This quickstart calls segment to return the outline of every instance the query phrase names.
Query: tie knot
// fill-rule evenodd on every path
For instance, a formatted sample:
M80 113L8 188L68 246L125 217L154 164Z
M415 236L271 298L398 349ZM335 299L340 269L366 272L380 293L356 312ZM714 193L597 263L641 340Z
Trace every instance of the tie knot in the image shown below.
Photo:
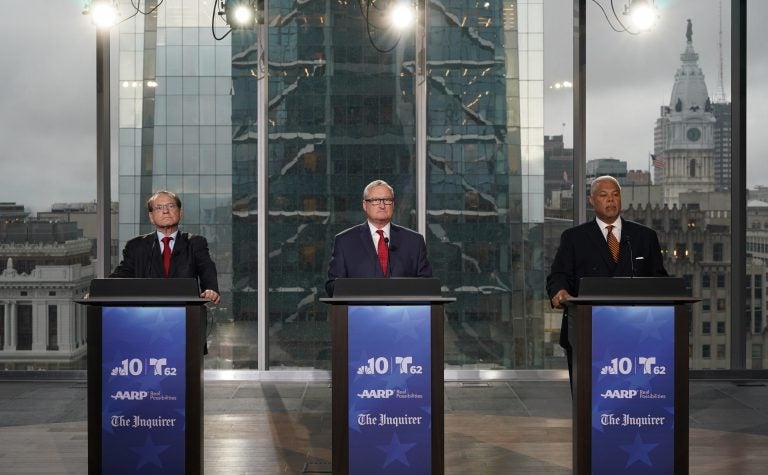
M614 225L608 225L607 224L606 229L608 232L609 233L611 233L613 228L614 228Z
M162 242L166 245L172 240L173 240L173 237L169 236L166 236L162 238Z

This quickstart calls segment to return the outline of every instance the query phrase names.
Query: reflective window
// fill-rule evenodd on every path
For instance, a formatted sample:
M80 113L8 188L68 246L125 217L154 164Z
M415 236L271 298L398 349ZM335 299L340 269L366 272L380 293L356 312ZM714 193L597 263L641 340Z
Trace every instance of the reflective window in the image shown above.
M763 289L767 280L762 278L768 269L768 187L766 163L764 159L768 144L768 139L762 131L761 123L768 100L768 92L762 71L768 64L768 56L763 46L768 38L768 34L764 26L764 19L768 13L768 4L761 1L747 0L747 55L746 75L747 86L746 132L747 136L746 165L747 194L746 198L747 218L758 225L746 227L746 263L748 273L755 274L753 288L761 293L755 293L747 307L747 318L751 315L751 322L745 324L747 355L747 368L756 369L768 368L768 356L762 352L766 341L766 325L761 310L765 306Z
M554 162L547 172L544 132L544 1L495 1L473 4L455 1L429 3L427 43L427 76L427 170L427 242L435 273L456 303L446 307L446 367L499 368L563 367L562 351L556 345L559 323L543 314L544 284L547 269L544 242L551 230L545 223L545 193L558 190L556 209L561 212L569 209L572 154L563 140L562 127L557 128L560 137L549 137ZM562 81L570 80L570 55L552 54L564 62ZM568 38L560 43L564 51L569 51ZM571 222L559 214L558 221Z
M5 15L2 21L7 38L16 38L3 49L3 73L0 142L2 146L2 172L0 176L0 370L84 369L84 309L71 301L84 295L94 274L97 236L95 205L96 100L95 32L89 18L82 15L82 2L25 2L24 13L35 17L36 33L23 40L28 32L16 33L12 29L29 26L14 20L15 15ZM127 106L126 115L133 114Z

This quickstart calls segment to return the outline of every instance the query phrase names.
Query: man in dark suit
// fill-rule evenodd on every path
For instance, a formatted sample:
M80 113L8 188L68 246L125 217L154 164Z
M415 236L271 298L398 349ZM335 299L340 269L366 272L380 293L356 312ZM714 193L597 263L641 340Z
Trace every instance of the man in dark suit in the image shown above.
M335 237L326 286L327 295L333 296L335 279L340 278L413 277L432 277L432 269L427 257L425 241L421 235L409 229L390 223L394 210L394 189L383 180L375 180L364 188L362 206L367 216L366 222L343 231Z
M560 344L566 351L570 375L572 369L572 348L568 340L568 317L564 302L571 297L578 296L580 277L658 277L668 275L664 267L658 238L655 231L640 224L620 218L621 204L621 189L617 180L610 176L601 176L592 181L589 202L595 210L596 219L564 231L561 236L561 242L551 267L551 272L546 279L547 291L553 308L564 309L561 327Z
M204 237L179 231L179 223L183 216L182 203L175 193L168 191L158 191L146 202L150 221L157 229L152 233L134 238L128 241L123 252L123 260L109 277L114 278L198 278L201 292L200 297L210 300L217 305L220 301L216 267L209 254L207 241Z

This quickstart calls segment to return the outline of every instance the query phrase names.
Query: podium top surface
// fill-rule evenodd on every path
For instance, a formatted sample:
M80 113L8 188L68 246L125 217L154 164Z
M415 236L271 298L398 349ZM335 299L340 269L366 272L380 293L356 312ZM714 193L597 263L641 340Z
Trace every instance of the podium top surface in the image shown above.
M434 278L344 278L335 280L334 287L334 295L330 298L321 298L320 301L326 303L387 303L391 304L400 303L417 303L430 302L441 303L454 302L454 298L442 297L440 280Z
M386 296L390 297L401 296L426 296L441 297L441 285L439 280L435 278L395 278L344 278L336 279L334 283L334 298L343 297Z
M602 303L636 304L693 303L701 300L690 295L690 290L686 289L685 282L682 278L670 277L585 277L580 279L578 297L568 299L567 303L575 304Z
M604 296L626 296L643 297L654 296L659 297L690 296L690 291L686 289L685 282L682 278L670 277L582 277L579 283L579 297Z
M87 305L101 306L121 304L132 305L145 305L150 304L164 306L177 306L191 304L205 304L210 302L210 299L186 297L95 297L88 297L90 298L72 299L75 303Z
M392 305L397 304L413 304L436 303L448 303L455 302L457 298L447 297L419 296L407 297L393 297L371 296L365 297L343 297L321 298L318 301L325 303L338 304L342 303L357 304L388 304Z
M106 278L104 279L92 279L90 287L90 298L116 297L123 298L131 297L174 298L197 298L200 293L197 279L191 278Z
M612 295L603 295L599 296L594 295L586 297L576 297L565 300L565 304L608 304L612 303L621 304L663 304L686 303L696 303L702 299L696 297L692 297L687 295L681 296L672 296L656 297L652 296L640 297L632 297Z
M165 305L203 304L210 301L200 297L197 279L189 278L109 278L105 279L92 279L88 298L75 300L76 303L91 305L102 305L123 303L130 305L148 304Z

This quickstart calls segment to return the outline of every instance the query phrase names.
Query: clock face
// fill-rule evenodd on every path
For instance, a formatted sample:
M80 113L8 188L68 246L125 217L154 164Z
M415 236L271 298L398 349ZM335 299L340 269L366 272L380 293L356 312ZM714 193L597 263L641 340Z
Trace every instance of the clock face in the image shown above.
M701 130L695 127L693 127L687 130L687 137L690 141L694 141L694 142L699 140L701 136Z

